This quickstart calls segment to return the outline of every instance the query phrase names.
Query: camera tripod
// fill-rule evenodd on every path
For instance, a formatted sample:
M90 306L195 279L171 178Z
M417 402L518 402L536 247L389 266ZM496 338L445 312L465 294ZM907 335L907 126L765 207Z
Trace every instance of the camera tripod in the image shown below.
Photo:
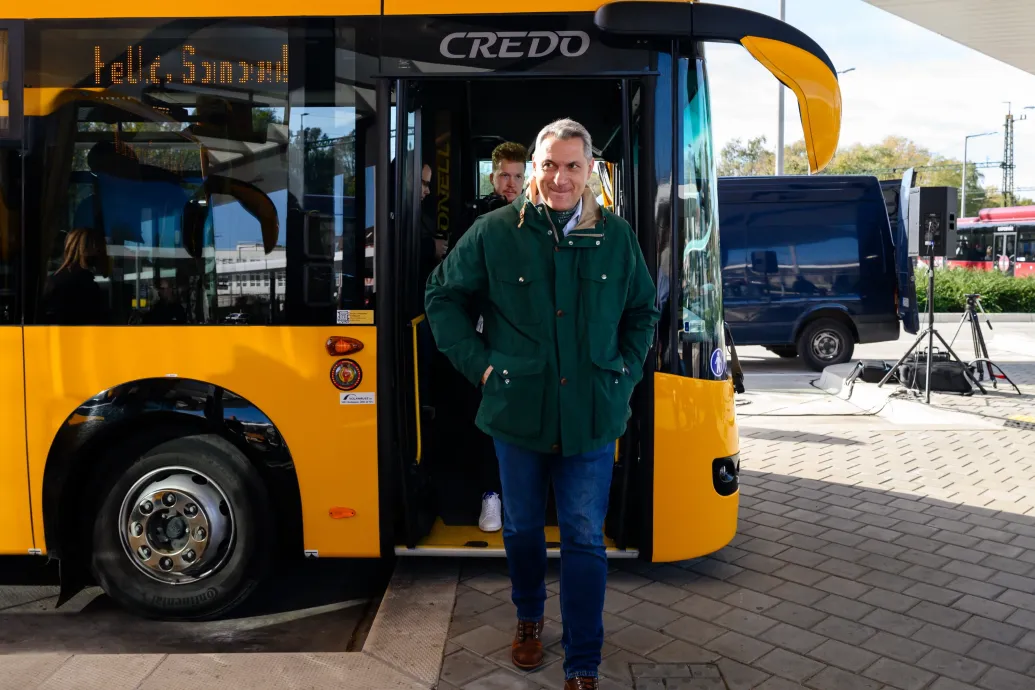
M975 359L969 365L976 374L978 379L983 379L986 370L994 388L998 388L998 378L1005 379L1020 394L1020 390L1016 385L1005 373L1002 368L991 360L980 324L978 310L984 316L989 329L992 330L992 324L980 301L981 294L965 294L967 302L965 310L952 341L954 343L965 323L969 322ZM1000 373L994 373L993 368Z
M932 362L934 358L934 340L935 336L944 345L950 357L961 365L965 375L984 395L988 393L977 379L969 366L960 359L941 335L934 327L934 241L933 236L937 232L939 223L936 217L928 217L925 223L928 267L927 304L928 323L926 328L918 334L914 342L902 357L887 373L877 386L882 387L899 369L914 351L926 340L926 383L925 388L926 398L925 402L929 405L931 396L931 378Z

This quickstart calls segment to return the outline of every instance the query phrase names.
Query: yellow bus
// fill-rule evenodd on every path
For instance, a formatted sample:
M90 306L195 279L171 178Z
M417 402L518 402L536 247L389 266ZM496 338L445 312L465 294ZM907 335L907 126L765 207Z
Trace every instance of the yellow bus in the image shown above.
M812 170L826 166L837 146L842 104L834 67L822 49L801 32L767 16L715 4L530 0L511 13L468 0L357 0L349 4L312 0L300 9L266 0L190 6L191 17L169 18L156 6L40 0L6 5L0 25L0 542L0 554L60 559L63 598L94 582L121 604L141 614L166 618L219 617L244 600L278 557L504 556L501 535L477 530L478 503L461 455L471 428L436 355L421 344L423 284L429 237L447 241L469 225L492 149L502 140L531 144L543 123L572 116L592 132L598 165L592 182L603 204L629 220L645 253L664 315L630 406L630 427L619 443L606 528L608 556L670 562L708 554L727 544L737 529L739 446L723 325L715 166L704 49L709 42L739 43L796 94ZM552 556L559 550L556 520L546 528Z

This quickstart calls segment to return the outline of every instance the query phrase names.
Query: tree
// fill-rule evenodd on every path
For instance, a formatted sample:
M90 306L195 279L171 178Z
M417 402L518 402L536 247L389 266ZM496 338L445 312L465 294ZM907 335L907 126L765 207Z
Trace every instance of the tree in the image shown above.
M306 192L310 194L334 194L334 178L340 174L343 178L344 196L354 196L356 188L356 153L355 131L344 137L331 138L318 127L308 128L298 134L297 145L305 151L305 161L304 176Z
M1001 207L1005 205L1002 191L997 187L993 185L989 185L972 193L968 187L967 205L969 212L968 216L977 216L979 209L986 208ZM1022 206L1035 204L1032 199L1020 196L1015 193L1012 205Z
M829 164L820 174L839 175L873 175L882 180L899 179L909 167L917 168L917 185L922 186L950 186L959 188L962 169L962 161L936 154L903 136L893 135L876 144L866 145L858 143L839 149ZM769 175L775 173L774 154L765 147L765 137L750 139L746 146L736 139L725 146L720 154L719 175ZM967 209L963 216L976 216L980 208L1002 205L1002 196L992 187L983 186L983 174L974 165L968 165L966 180ZM799 140L785 147L785 174L806 176L810 170L804 140ZM1018 198L1015 203L1022 204L1028 200Z
M766 136L759 136L749 140L745 146L739 138L732 140L725 145L720 153L717 169L720 176L747 176L770 175L775 172L775 154L766 147Z

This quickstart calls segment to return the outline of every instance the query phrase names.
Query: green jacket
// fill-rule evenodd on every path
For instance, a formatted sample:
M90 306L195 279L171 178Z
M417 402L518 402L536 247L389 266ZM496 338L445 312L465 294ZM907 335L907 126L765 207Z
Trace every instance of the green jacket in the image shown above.
M659 316L655 291L638 244L627 222L599 206L587 189L579 224L565 238L546 213L524 197L480 217L431 275L426 290L426 311L437 345L463 375L477 387L490 364L494 369L484 386L476 425L489 436L535 451L571 455L594 450L622 436L631 413L629 402L634 387L643 376L643 366ZM470 313L475 303L483 306L484 334L477 333Z

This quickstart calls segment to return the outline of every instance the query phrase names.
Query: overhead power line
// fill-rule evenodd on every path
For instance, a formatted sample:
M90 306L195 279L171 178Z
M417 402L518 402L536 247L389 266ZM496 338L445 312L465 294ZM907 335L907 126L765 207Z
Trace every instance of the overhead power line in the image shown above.
M884 174L902 173L911 168L918 172L955 169L960 169L962 165L961 161L960 163L950 163L914 166L903 166L891 168L860 170L855 174L871 174L875 175ZM1001 167L1001 162L988 162L976 163L968 162L966 166L980 169L997 168Z

